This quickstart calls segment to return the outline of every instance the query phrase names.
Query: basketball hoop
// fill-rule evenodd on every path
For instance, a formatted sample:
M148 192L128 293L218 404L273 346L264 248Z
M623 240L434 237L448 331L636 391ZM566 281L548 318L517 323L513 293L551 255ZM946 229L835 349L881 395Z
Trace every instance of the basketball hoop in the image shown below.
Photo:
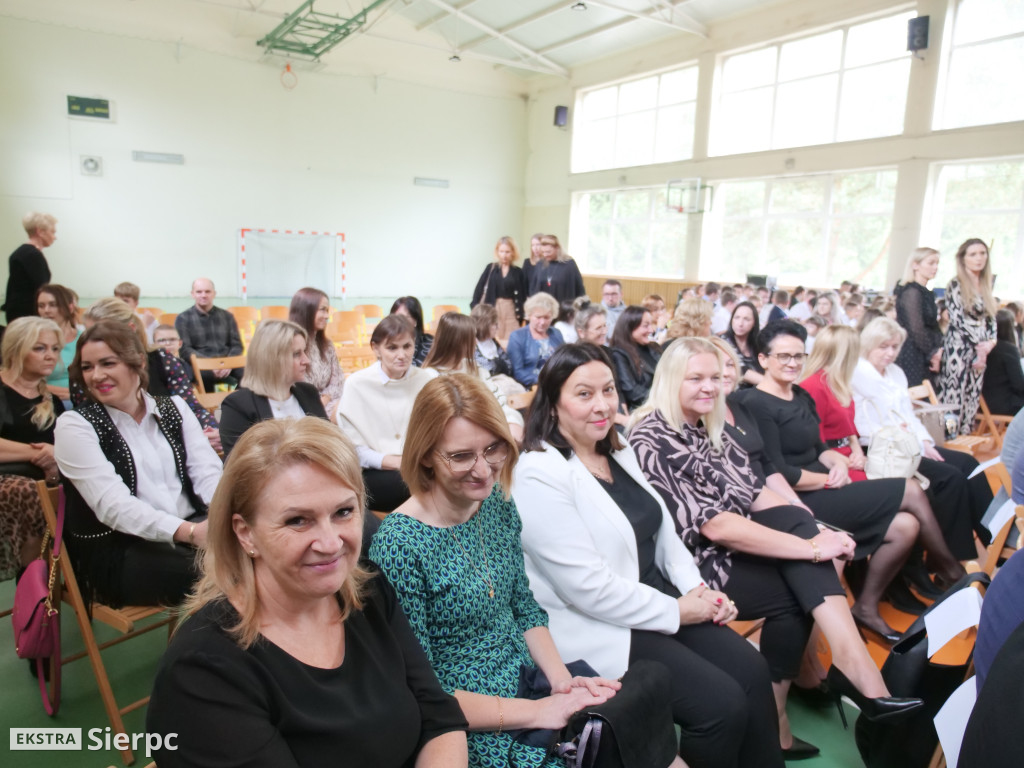
M297 76L292 69L290 62L287 62L280 76L281 83L284 88L288 90L293 90L296 86L298 81Z

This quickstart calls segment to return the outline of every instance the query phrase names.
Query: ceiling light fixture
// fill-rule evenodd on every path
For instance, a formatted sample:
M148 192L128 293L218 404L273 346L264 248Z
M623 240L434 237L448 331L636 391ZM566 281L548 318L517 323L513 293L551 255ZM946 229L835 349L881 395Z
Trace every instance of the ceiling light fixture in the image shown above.
M574 11L581 12L588 10L587 5L583 2L576 2L569 8Z
M456 63L460 63L461 61L461 57L456 53L449 57L449 62Z

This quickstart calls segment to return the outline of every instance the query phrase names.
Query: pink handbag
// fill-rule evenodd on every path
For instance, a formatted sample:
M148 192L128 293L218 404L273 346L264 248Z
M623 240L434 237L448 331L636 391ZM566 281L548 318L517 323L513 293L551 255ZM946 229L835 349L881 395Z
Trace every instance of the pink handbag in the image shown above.
M39 558L30 563L17 585L12 613L13 628L17 655L21 658L34 659L41 694L47 714L54 716L59 708L60 690L60 632L59 595L55 605L53 592L59 563L64 513L64 498L61 492L58 512L57 529L54 533L52 552L48 558L49 530L45 535ZM52 703L47 689L45 663L48 659L51 663L50 673L55 693Z

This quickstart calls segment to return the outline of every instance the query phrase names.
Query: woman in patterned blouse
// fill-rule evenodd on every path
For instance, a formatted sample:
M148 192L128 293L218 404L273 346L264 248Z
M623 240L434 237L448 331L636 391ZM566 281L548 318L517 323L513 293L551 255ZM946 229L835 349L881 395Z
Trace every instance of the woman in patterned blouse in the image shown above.
M645 476L663 499L681 530L684 543L693 551L705 581L714 589L729 589L742 619L766 618L761 637L761 650L769 663L780 720L780 737L783 748L805 753L813 748L791 736L784 709L790 683L797 675L813 622L817 622L831 645L834 663L828 677L833 690L853 691L868 719L891 718L920 705L920 700L893 700L860 638L832 561L852 559L856 543L846 534L817 525L811 513L766 486L752 468L748 454L723 429L725 404L721 386L722 358L715 346L702 339L686 338L673 343L658 366L648 403L637 412L630 437Z

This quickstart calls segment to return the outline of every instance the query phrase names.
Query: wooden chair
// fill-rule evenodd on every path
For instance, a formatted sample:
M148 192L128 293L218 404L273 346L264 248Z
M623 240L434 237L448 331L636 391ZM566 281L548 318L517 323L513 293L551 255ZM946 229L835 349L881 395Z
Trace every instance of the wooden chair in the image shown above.
M988 407L985 398L981 395L979 403L979 409L976 426L972 435L990 439L990 450L998 452L1002 449L1003 436L1013 416L992 413Z
M156 316L160 324L164 324L167 325L174 326L177 315L177 313L162 313Z
M148 704L149 696L123 707L118 707L101 654L105 649L164 626L168 626L168 637L173 630L176 617L160 606L133 606L115 609L98 602L93 602L90 611L83 598L70 559L66 555L59 558L60 574L58 585L61 600L71 606L85 646L84 651L64 657L61 661L62 665L88 656L113 734L127 733L121 716ZM46 526L55 531L61 488L47 488L45 481L36 481ZM122 636L98 644L92 628L92 620L100 621L120 632ZM131 748L120 751L125 765L133 765L135 758ZM137 627L138 622L163 615L159 620Z
M136 312L141 315L143 315L148 312L158 319L165 313L161 308L153 307L140 307L142 306L136 308Z
M1024 531L1024 505L1017 504L1014 513L1001 527L999 531L994 533L993 538L986 550L985 562L981 564L981 570L990 576L994 575L1000 561L1012 556L1024 543L1021 536ZM995 479L997 486L1001 485L1006 491L1009 496L1012 491L1010 474L1005 465L1000 461L987 468L985 473ZM1008 543L1015 528L1018 535L1012 544Z
M383 311L381 307L375 304L362 304L353 306L352 311L361 312L366 320L373 319L381 319L383 316Z
M976 450L981 450L989 441L988 437L973 435L959 435L952 440L943 441L943 447L952 450L957 450L974 455ZM939 400L929 379L925 379L920 385L909 387L908 392L911 400L916 404L924 406L940 406ZM954 407L958 410L959 406Z
M196 393L196 397L199 403L212 415L216 416L216 410L219 409L223 401L231 392L220 392L204 393Z
M338 354L339 362L342 368L347 374L370 366L376 359L374 354L369 346L358 346L354 345L350 346L336 344L335 346Z
M245 305L239 306L228 307L227 310L235 319L246 348L251 340L256 326L261 319L260 310L252 306Z
M359 346L364 339L364 333L362 327L357 325L352 325L344 322L340 323L332 323L327 324L325 330L325 334L329 340L337 346L342 345L352 345Z
M432 324L435 326L440 317L445 314L450 312L459 313L461 312L460 308L456 305L450 305L442 304L440 305L434 305L432 312Z
M225 369L243 368L246 363L246 357L244 354L240 355L212 358L200 358L193 354L191 358L191 364L195 374L197 394L208 394L205 388L202 377L201 372Z
M537 390L530 390L523 393L515 393L510 395L506 398L508 406L516 410L524 410L528 408L535 396Z
M287 321L289 318L289 307L278 305L270 305L262 307L260 314L261 319L274 319Z

